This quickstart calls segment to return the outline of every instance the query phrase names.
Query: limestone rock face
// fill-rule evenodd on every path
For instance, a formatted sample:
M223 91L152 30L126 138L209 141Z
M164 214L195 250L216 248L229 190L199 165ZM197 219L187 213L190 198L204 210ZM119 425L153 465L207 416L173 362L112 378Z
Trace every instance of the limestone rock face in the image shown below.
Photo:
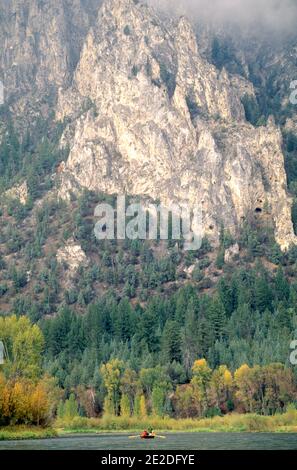
M202 204L204 230L213 240L217 240L221 223L234 234L249 212L262 212L265 204L269 207L275 226L276 239L284 250L295 241L291 218L291 203L286 191L287 184L281 145L282 137L272 118L266 127L255 128L246 122L241 97L246 92L253 93L253 87L245 81L229 75L224 69L220 72L200 55L191 25L184 17L177 22L161 19L151 8L131 0L108 0L100 9L96 24L89 30L71 85L60 90L56 119L69 119L69 125L64 134L61 145L70 145L70 154L63 172L58 176L60 196L68 197L71 191L86 188L112 193L123 193L152 197L166 203L189 204L192 208Z
M19 200L19 201L22 205L26 205L29 196L27 183L25 180L23 183L10 189L11 190L6 191L5 195L12 198Z
M70 146L69 159L60 166L56 178L59 195L66 198L73 192L86 188L111 193L124 193L159 199L165 204L176 203L193 207L202 206L204 231L216 242L219 237L219 231L222 224L234 234L249 212L263 212L264 205L268 207L275 226L276 239L285 250L295 240L291 219L291 202L287 195L281 132L272 120L265 127L255 128L246 122L241 99L244 94L254 95L253 85L242 78L217 69L207 61L207 55L198 44L190 22L186 18L164 19L152 9L135 0L107 0L101 5L101 0L57 0L50 2L39 0L2 0L0 7L0 79L4 85L5 100L14 116L29 122L40 113L47 117L54 110L57 119L68 123L60 144Z
M240 248L238 244L239 243L237 243L226 249L224 259L225 263L231 262L234 258L235 257L240 254Z
M82 45L91 23L94 12L94 0L57 0L50 2L39 0L2 0L0 7L0 78L4 86L5 103L9 104L11 110L19 119L24 114L33 116L41 111L46 118L50 110L49 104L55 104L58 88L70 82L78 61Z
M85 253L82 249L80 245L71 240L66 245L59 249L56 256L59 263L66 263L70 276L74 274L81 265L85 267L88 263L88 261Z

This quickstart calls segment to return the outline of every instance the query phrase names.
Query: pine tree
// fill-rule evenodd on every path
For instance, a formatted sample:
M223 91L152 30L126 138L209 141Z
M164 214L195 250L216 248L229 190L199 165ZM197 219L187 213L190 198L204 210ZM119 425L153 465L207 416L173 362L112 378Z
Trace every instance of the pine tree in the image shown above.
M277 308L276 315L276 321L280 328L288 328L290 332L292 328L293 310L288 308L287 309L283 302L280 302Z
M280 265L279 267L275 279L275 293L277 300L282 301L286 301L289 299L290 291L290 287L288 282L286 278L285 277L283 269Z
M216 265L217 269L223 269L225 262L225 248L223 247L221 247L218 253L216 260Z
M272 292L266 279L262 276L260 277L256 277L255 284L255 291L254 295L255 307L262 313L267 309L271 311L272 307Z
M165 325L163 332L162 341L162 354L165 362L170 363L174 361L179 362L181 361L181 342L180 329L178 323L175 321L168 320Z
M227 278L221 278L218 284L218 294L224 306L225 311L228 317L229 317L232 313L237 307L237 286L235 281L233 278L230 286L230 283L225 279Z
M210 321L212 328L213 335L215 340L220 339L224 334L226 326L226 315L223 303L222 302L218 296L215 296L212 300L212 301L209 307L208 313L208 317Z
M190 299L186 314L185 323L181 336L183 363L185 367L187 373L189 373L195 358L199 355L198 336L199 331L198 323L199 305L195 304L194 299Z

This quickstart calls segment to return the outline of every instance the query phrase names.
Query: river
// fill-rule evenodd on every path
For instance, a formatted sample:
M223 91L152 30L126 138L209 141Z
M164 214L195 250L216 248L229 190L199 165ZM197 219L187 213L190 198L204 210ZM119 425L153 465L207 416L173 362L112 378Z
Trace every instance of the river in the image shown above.
M127 450L144 450L218 450L297 450L297 434L257 433L176 433L174 434L166 434L166 438L156 438L155 440L145 441L138 439L133 439L129 438L129 434L110 434L88 435L74 435L52 439L15 441L0 441L0 450Z

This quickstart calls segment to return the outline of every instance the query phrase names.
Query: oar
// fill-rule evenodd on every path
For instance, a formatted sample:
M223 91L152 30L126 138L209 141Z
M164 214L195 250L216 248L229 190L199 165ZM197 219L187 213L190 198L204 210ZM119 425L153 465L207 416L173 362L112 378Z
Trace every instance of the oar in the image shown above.
M166 436L158 435L154 436L156 437L166 439Z

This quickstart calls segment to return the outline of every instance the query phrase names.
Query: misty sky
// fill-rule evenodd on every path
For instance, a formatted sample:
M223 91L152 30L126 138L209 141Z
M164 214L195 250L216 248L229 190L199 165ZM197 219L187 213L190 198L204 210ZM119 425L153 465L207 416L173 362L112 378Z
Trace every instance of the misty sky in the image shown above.
M258 28L259 32L263 27L267 31L276 31L284 33L289 32L293 32L297 30L297 0L148 0L148 2L158 8L163 7L169 12L173 12L180 15L184 14L197 21L201 21L225 23L234 23L245 28Z

